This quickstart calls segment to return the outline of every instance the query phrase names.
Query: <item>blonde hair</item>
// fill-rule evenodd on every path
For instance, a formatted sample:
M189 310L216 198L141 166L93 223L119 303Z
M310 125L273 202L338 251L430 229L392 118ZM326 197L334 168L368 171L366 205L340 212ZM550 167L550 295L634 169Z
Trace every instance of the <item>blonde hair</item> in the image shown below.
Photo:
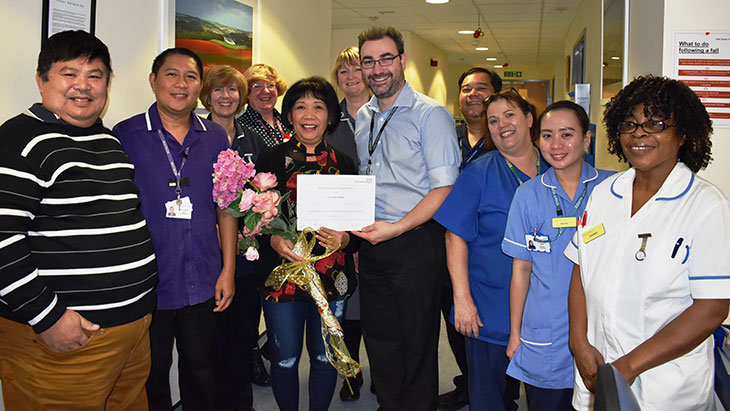
M358 47L353 46L345 49L340 52L336 58L335 65L333 69L332 74L333 83L339 86L338 81L338 72L342 67L343 65L347 64L358 67L360 66L360 58L359 51Z
M239 95L239 102L235 114L239 113L243 107L246 101L248 93L248 82L241 72L228 65L216 65L207 70L204 76L203 82L199 98L204 107L209 111L213 112L209 102L210 95L215 88L225 87L232 83L237 87Z
M286 92L287 86L285 81L279 77L278 72L273 67L263 64L253 64L243 74L247 81L249 86L258 81L271 82L276 83L278 95L281 96Z

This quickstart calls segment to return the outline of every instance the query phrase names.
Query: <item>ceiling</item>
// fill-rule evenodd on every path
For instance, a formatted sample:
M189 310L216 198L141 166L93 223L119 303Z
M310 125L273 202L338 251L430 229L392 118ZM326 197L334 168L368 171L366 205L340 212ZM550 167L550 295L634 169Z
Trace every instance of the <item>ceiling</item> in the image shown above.
M332 29L364 29L374 24L391 25L402 31L410 31L432 43L446 52L450 61L482 66L507 63L512 66L551 66L564 55L564 38L582 0L451 0L446 4L428 4L423 0L332 0ZM457 34L459 30L474 30L480 26L484 34L478 41L470 34L465 35ZM474 47L488 47L488 51L476 51ZM497 58L497 61L487 61L486 57Z

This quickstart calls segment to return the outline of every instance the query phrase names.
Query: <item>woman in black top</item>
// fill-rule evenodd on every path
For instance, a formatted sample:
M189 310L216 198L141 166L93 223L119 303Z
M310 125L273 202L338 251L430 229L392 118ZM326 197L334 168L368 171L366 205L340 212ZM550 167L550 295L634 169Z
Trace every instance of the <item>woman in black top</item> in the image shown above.
M273 268L285 261L298 261L302 258L292 251L293 243L277 235L261 238L260 260L255 270L263 301L263 306L270 342L269 352L271 359L272 388L280 410L298 410L298 363L301 352L305 326L310 364L309 386L310 410L328 410L337 380L337 373L327 360L321 332L320 316L317 307L308 293L294 284L286 283L278 291L263 285ZM282 208L282 212L289 217L295 217L297 174L358 174L353 160L327 144L323 139L325 132L335 126L340 114L335 91L327 81L317 76L301 80L293 85L284 98L282 106L282 118L294 131L294 139L261 152L256 166L257 172L273 172L277 178L277 188L282 194L289 192L290 196ZM321 228L316 233L317 241L312 254L323 255L329 236L333 239L339 251L313 264L322 282L333 313L342 322L346 299L355 288L354 274L345 269L346 256L351 254L358 245L357 238L345 232Z

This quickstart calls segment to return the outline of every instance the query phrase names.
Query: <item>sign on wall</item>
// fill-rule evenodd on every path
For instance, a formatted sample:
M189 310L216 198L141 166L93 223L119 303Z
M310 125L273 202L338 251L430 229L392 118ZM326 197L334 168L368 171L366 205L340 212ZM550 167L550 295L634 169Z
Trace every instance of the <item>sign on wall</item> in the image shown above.
M677 79L688 85L698 96L705 106L713 122L713 128L730 128L730 32L698 31L678 31L673 33L673 78Z

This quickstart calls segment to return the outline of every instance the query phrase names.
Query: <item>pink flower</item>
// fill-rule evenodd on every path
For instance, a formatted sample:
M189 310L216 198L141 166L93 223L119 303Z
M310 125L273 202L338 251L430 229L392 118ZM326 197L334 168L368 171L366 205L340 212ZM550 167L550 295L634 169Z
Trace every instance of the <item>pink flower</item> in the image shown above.
M244 179L247 179L253 177L256 173L253 163L246 163L239 167L241 167L241 174Z
M253 183L260 189L258 190L264 191L277 185L277 180L275 175L267 172L268 173L260 173L256 175L253 179Z
M245 253L245 258L249 261L253 261L258 260L259 256L259 254L256 248L252 247L248 247L248 248Z
M262 219L270 220L278 215L277 207L280 202L281 198L277 192L271 191L267 191L267 192L256 194L253 200L253 211L262 214Z
M252 238L260 234L263 227L265 223L263 219L261 219L254 228L253 231L250 231L247 226L244 225L243 230L243 235L247 237L251 237Z
M256 192L250 189L245 189L241 194L241 199L239 205L239 210L242 212L247 212L252 205L254 197L256 196Z

